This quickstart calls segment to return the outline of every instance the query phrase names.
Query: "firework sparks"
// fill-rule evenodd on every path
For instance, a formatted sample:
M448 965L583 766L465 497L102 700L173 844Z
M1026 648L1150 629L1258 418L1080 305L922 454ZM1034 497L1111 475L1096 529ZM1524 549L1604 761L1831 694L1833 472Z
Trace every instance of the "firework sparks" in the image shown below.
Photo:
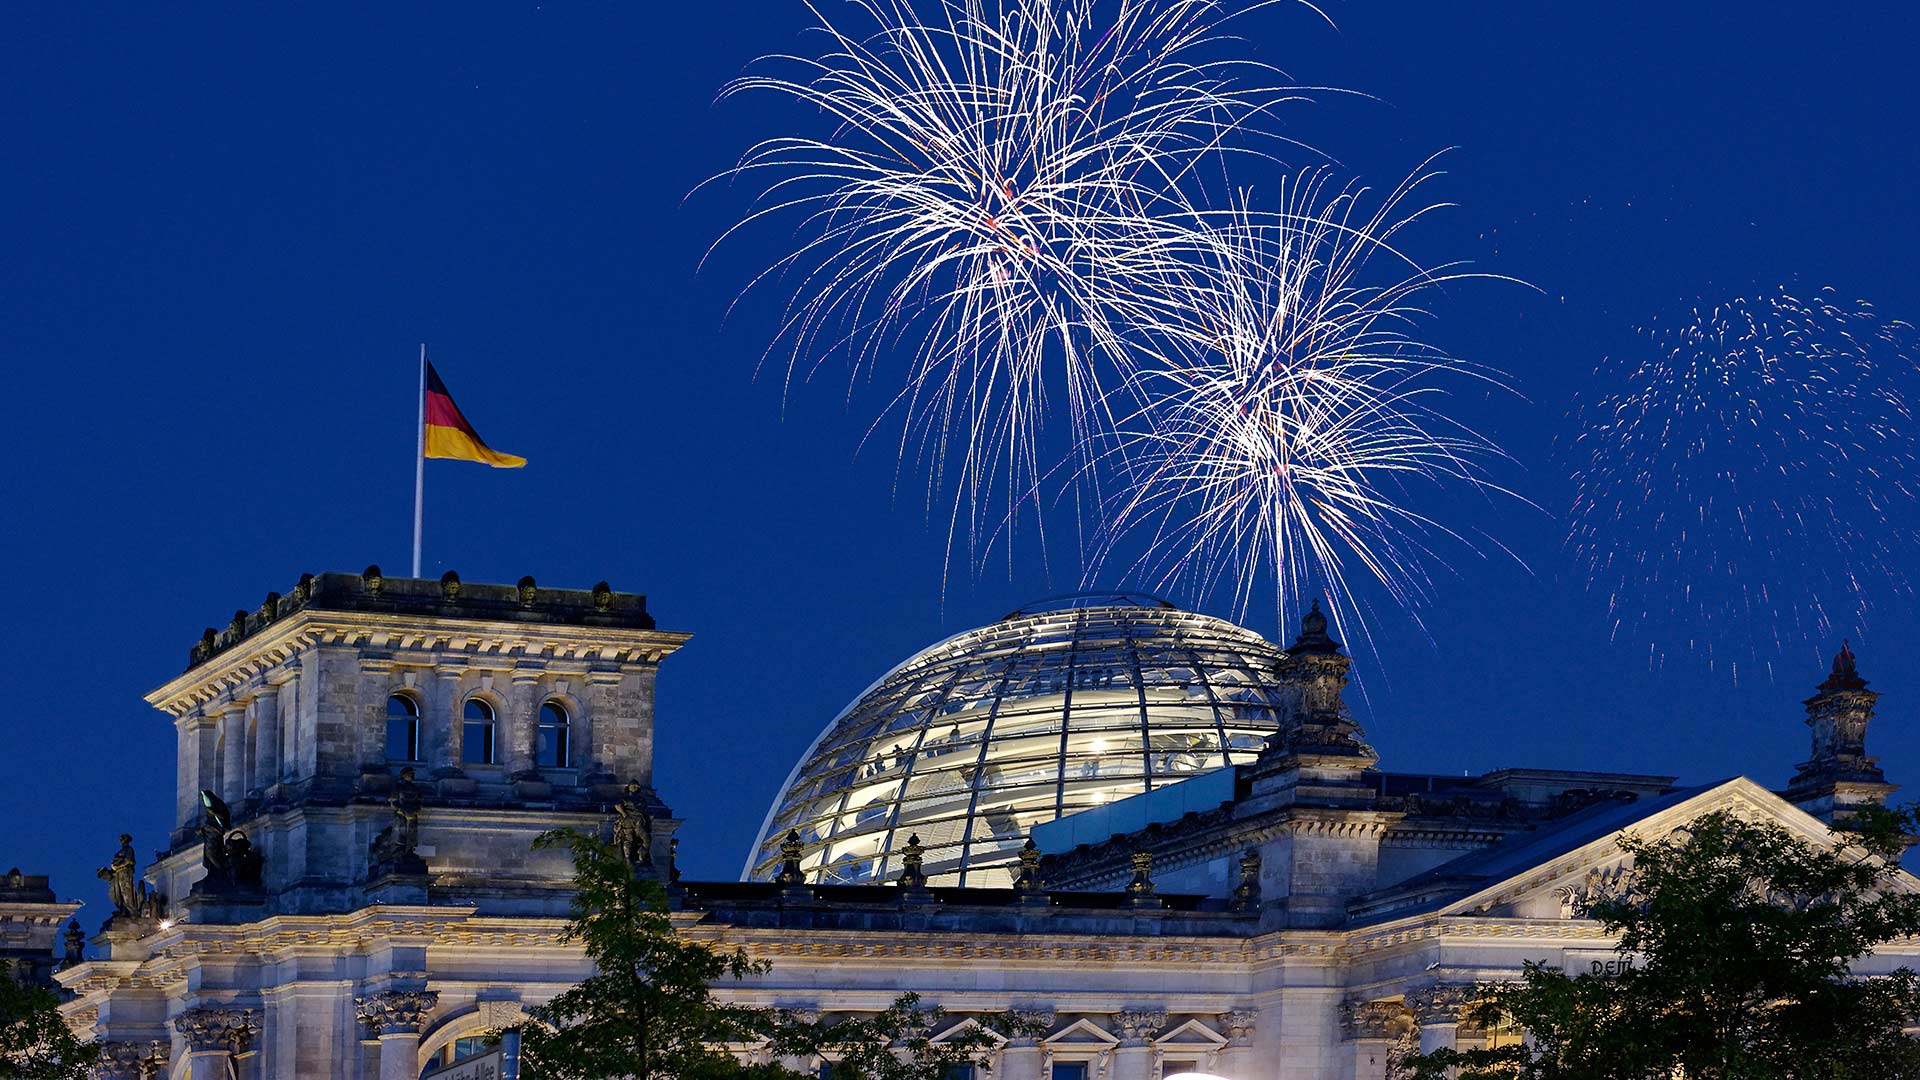
M1321 589L1347 628L1366 634L1359 591L1374 581L1416 620L1427 589L1436 539L1454 535L1415 508L1408 489L1430 483L1494 489L1483 466L1499 453L1489 440L1449 421L1427 402L1460 376L1497 382L1494 373L1454 359L1415 338L1422 294L1462 275L1449 268L1424 271L1390 246L1396 234L1426 211L1402 212L1426 173L1418 173L1371 212L1362 210L1363 190L1330 191L1326 172L1302 175L1276 215L1235 210L1201 234L1185 275L1157 289L1166 350L1155 365L1140 365L1148 402L1131 418L1120 493L1111 503L1101 560L1128 534L1146 532L1151 542L1136 568L1158 576L1163 586L1185 578L1204 593L1226 587L1244 618L1260 582L1270 582L1279 627Z
M1915 544L1916 494L1909 479L1916 456L1912 404L1917 390L1912 326L1880 318L1868 304L1840 304L1828 289L1805 301L1784 292L1694 308L1678 320L1643 327L1641 351L1599 366L1595 392L1577 407L1570 545L1595 587L1606 594L1615 637L1643 638L1656 665L1676 651L1694 652L1738 679L1742 665L1771 674L1774 657L1816 649L1841 634L1862 632L1870 614L1869 597L1912 594L1901 568Z
M984 526L1034 497L1043 472L1039 438L1051 406L1062 403L1076 446L1113 429L1112 403L1135 385L1112 313L1140 276L1163 274L1160 258L1190 226L1202 163L1247 151L1238 129L1291 94L1239 83L1271 72L1247 60L1209 58L1228 12L1213 1L947 0L925 21L904 0L865 0L847 5L859 28L812 10L828 48L818 57L772 57L722 95L768 90L816 108L836 124L828 136L775 138L753 148L729 176L769 178L748 223L767 215L797 213L804 219L797 248L754 282L785 281L794 297L780 335L794 346L787 375L808 374L831 353L848 355L855 381L888 363L904 367L893 409L903 414L901 458L917 449L931 464L930 500L951 473L958 478L948 549L962 534L978 556Z

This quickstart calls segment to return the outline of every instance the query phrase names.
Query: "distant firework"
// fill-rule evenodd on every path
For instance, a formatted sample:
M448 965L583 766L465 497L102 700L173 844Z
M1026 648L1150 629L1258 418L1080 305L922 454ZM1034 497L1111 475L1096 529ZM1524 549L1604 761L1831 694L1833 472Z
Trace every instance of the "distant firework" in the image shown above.
M1645 642L1656 665L1675 653L1693 653L1735 677L1755 665L1772 677L1775 658L1809 652L1865 628L1872 607L1912 593L1903 568L1916 551L1913 404L1918 391L1911 325L1881 318L1867 303L1840 303L1828 289L1806 301L1783 292L1694 308L1677 320L1643 327L1641 349L1601 364L1593 392L1578 405L1571 546L1596 589L1605 590L1616 637Z
M1114 397L1125 397L1132 373L1110 314L1144 276L1164 272L1162 252L1192 225L1202 162L1217 181L1227 158L1247 149L1238 129L1291 95L1262 84L1270 69L1213 53L1229 10L1214 1L958 0L922 4L930 19L902 0L845 4L850 21L837 21L813 6L824 50L815 56L766 57L722 96L767 90L816 108L833 123L829 134L769 139L750 150L730 176L766 180L751 220L778 213L802 218L798 247L757 280L792 290L783 335L794 347L788 375L807 374L835 352L849 357L855 381L876 374L898 391L892 407L903 414L901 457L918 445L931 467L933 489L957 478L952 535L975 545L1036 490L1050 464L1041 461L1040 433L1050 414L1063 411L1078 444L1110 428Z
M1301 176L1275 214L1240 211L1209 227L1182 283L1166 284L1161 338L1170 346L1158 365L1142 365L1145 406L1126 426L1128 438L1114 451L1123 480L1108 504L1106 542L1146 533L1152 543L1135 571L1155 576L1162 588L1183 580L1203 593L1228 592L1241 616L1270 600L1281 630L1315 596L1326 595L1345 632L1365 634L1361 591L1375 584L1417 621L1439 543L1459 540L1419 510L1418 489L1457 486L1495 490L1484 467L1500 454L1490 441L1446 418L1436 397L1464 380L1497 381L1492 373L1455 359L1417 338L1422 294L1462 274L1422 270L1388 245L1420 213L1403 207L1424 176L1417 176L1367 211L1361 190L1329 190L1324 171ZM1272 585L1271 598L1255 594L1262 581Z

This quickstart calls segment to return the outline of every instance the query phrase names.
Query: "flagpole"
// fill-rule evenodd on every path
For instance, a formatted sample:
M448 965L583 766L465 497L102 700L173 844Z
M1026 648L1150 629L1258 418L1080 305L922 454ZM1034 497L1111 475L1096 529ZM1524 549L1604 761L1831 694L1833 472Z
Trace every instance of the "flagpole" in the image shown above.
M417 402L415 481L412 556L412 578L419 578L421 574L424 478L424 410L427 366L426 343L422 342L420 348L419 383Z

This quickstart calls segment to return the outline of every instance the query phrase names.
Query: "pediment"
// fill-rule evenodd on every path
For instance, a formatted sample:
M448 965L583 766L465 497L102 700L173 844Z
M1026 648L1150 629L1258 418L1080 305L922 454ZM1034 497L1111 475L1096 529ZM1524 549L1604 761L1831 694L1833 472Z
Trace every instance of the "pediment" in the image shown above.
M1153 1040L1154 1045L1171 1049L1194 1049L1210 1051L1225 1047L1229 1040L1195 1018L1172 1028Z
M999 1032L989 1028L972 1018L966 1018L942 1031L930 1040L935 1043L942 1043L960 1037L970 1031L979 1031L986 1034L996 1048L1004 1045L1009 1041L1007 1037Z
M1681 801L1656 808L1590 840L1564 850L1543 850L1539 863L1512 872L1440 908L1437 914L1547 919L1583 917L1586 903L1617 894L1627 886L1629 861L1617 844L1622 835L1656 838L1666 836L1704 814L1725 810L1747 820L1776 824L1808 842L1824 845L1832 841L1828 825L1743 776L1715 785ZM1920 882L1903 873L1911 887L1920 888ZM1487 854L1497 856L1498 848Z
M1121 1041L1114 1035L1083 1017L1041 1041L1043 1045L1058 1047L1065 1046L1103 1048L1115 1046Z

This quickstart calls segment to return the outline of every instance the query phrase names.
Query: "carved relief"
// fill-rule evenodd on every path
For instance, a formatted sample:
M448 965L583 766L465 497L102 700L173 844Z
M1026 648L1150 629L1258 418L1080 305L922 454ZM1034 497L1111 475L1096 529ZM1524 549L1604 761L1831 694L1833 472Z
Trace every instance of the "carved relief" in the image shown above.
M371 1035L419 1035L423 1029L427 1018L437 1004L438 992L422 990L387 990L362 998L355 998L357 1017L365 1025Z
M246 1052L259 1032L258 1013L253 1009L211 1005L190 1008L174 1018L173 1025L191 1052L222 1052L237 1054Z

